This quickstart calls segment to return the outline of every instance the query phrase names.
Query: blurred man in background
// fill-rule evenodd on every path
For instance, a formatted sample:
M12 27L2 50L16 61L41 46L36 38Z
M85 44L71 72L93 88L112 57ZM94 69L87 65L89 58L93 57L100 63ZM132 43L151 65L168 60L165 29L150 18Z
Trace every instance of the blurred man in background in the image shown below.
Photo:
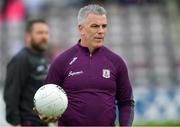
M69 100L68 107L64 114L60 117L58 125L63 126L114 126L116 117L115 112L115 103L116 99L119 110L119 122L121 126L131 126L133 121L134 111L134 105L133 94L131 84L129 79L126 65L122 58L111 51L104 46L103 45L104 40L107 29L107 21L106 12L104 8L98 5L89 5L80 9L78 16L78 22L80 34L80 39L77 44L57 57L51 66L44 84L51 84L49 83L57 84L63 88L66 92ZM45 116L40 116L41 119L47 122L54 121L58 118L47 117Z
M48 27L47 23L42 19L37 19L28 22L26 28L25 40L26 42L26 47L25 47L11 59L7 66L7 71L5 85L4 94L4 98L6 106L6 118L8 122L12 125L17 126L43 126L47 125L47 124L41 121L36 114L32 111L33 105L33 97L38 88L43 84L43 81L47 74L48 64L47 60L44 54L44 52L48 47L48 37L49 39Z

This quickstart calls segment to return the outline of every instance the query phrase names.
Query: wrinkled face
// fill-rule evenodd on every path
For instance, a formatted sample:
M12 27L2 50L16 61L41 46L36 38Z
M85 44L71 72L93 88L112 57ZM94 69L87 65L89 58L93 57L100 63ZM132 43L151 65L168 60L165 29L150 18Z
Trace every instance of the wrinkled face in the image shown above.
M94 49L101 47L103 45L104 39L107 29L107 20L106 15L98 15L90 13L89 15L88 13L87 19L85 24L79 26L79 28L81 36L82 42L84 42L87 47Z
M28 33L27 32L28 40L30 43L30 47L34 50L38 52L44 52L48 47L48 43L49 37L48 28L47 24L43 23L35 23L34 25L33 23L32 30L32 31Z

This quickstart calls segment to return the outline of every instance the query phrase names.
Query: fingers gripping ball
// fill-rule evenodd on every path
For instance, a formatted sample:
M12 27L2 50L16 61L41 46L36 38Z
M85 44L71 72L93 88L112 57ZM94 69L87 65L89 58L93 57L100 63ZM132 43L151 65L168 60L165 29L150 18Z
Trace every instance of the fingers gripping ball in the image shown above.
M47 84L39 88L36 92L34 96L34 104L36 109L39 114L47 116L51 116L56 117L60 116L64 113L67 108L68 104L68 100L67 96L65 92L60 86L53 84Z

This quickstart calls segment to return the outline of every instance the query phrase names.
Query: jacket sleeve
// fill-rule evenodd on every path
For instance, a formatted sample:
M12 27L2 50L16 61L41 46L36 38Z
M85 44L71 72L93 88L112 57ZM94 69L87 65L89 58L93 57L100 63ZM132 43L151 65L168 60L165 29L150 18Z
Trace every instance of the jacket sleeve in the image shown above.
M9 123L13 125L20 124L21 119L20 117L20 113L19 106L21 102L20 98L22 90L22 86L25 85L28 74L28 70L27 60L26 62L25 58L18 58L16 57L11 60L7 66L7 70L5 82L4 96L4 100L6 105L6 119Z
M134 117L134 106L133 93L131 84L129 79L128 72L126 65L124 62L124 61L119 62L121 63L118 68L120 68L117 70L119 70L117 82L117 87L116 98L119 111L119 122L120 126L132 126L132 124Z

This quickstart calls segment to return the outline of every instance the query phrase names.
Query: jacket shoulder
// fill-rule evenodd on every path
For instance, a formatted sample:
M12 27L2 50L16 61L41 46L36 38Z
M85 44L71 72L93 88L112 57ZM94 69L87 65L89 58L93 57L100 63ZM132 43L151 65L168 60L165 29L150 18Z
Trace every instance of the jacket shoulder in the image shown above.
M118 72L119 71L127 70L127 66L125 61L124 61L122 57L112 51L105 47L104 48L104 52L106 53L104 53L107 59L117 68L118 68Z
M52 63L52 65L56 66L60 66L63 67L67 64L70 59L71 58L77 54L78 50L77 46L76 45L66 50L62 53L57 56Z
M103 46L104 53L107 58L108 59L114 63L118 62L123 61L122 57L109 49L107 47Z
M21 49L18 53L13 56L9 62L10 65L10 63L19 62L17 63L25 62L26 61L28 57L28 53L24 47L23 49Z

